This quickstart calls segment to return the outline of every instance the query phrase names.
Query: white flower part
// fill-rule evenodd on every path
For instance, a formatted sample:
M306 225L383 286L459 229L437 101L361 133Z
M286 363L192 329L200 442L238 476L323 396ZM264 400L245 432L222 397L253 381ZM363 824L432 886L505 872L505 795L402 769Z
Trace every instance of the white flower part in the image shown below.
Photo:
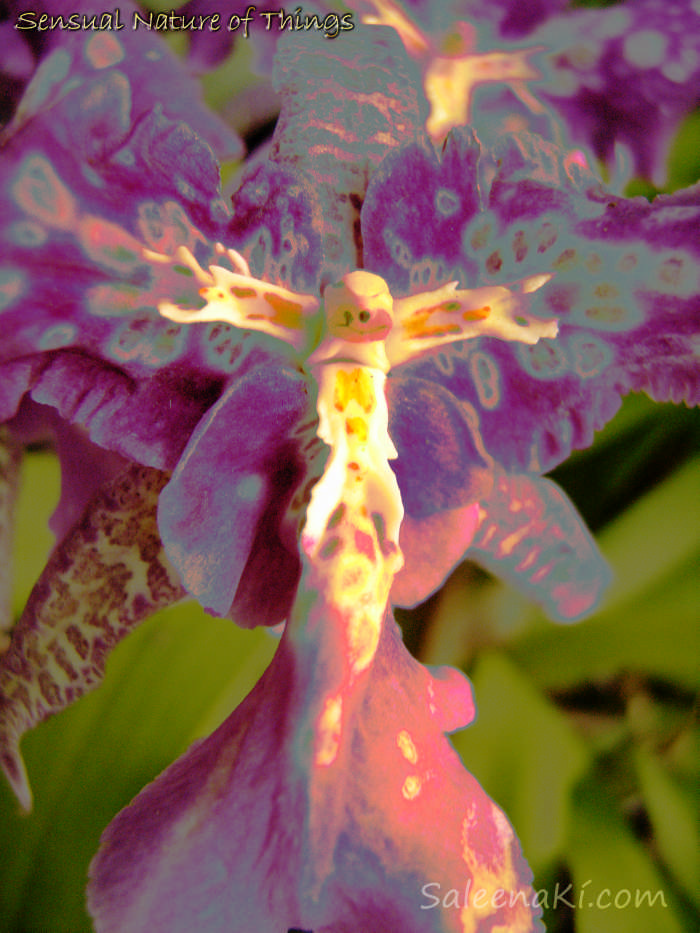
M530 313L531 295L551 279L551 274L528 277L510 288L502 286L492 286L463 290L457 288L457 282L449 283L431 292L420 293L393 301L396 325L387 339L387 353L391 367L407 361L435 347L481 336L497 337L503 340L535 345L541 338L555 338L558 331L557 320L540 318Z
M385 539L398 545L398 536L403 510L398 483L388 462L398 456L388 432L388 409L384 390L386 375L374 368L346 363L325 363L313 367L312 372L318 385L319 437L327 443L331 450L323 475L313 488L304 528L305 550L312 551L322 539L331 515L340 504L365 509L368 515L382 515Z
M315 296L294 292L284 287L265 282L253 277L244 258L234 250L228 250L217 243L217 253L228 259L234 267L242 271L237 272L220 265L211 265L205 271L189 250L181 246L172 257L164 257L147 250L148 258L157 262L178 263L195 275L195 279L202 285L199 292L205 303L201 308L185 309L166 301L159 303L158 310L162 316L179 323L196 323L220 321L242 329L262 332L279 339L301 352L318 341L320 302Z

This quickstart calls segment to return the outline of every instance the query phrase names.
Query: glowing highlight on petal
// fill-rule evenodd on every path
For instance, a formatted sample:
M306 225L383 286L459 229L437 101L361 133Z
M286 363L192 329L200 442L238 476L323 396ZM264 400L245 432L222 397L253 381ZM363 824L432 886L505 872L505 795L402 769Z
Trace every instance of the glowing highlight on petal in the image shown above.
M326 698L323 709L317 725L316 740L315 764L319 766L327 766L333 763L337 756L342 734L342 696Z
M117 64L124 59L126 53L122 44L114 35L105 32L95 34L88 39L85 45L84 54L86 58L94 68L99 69L107 68Z

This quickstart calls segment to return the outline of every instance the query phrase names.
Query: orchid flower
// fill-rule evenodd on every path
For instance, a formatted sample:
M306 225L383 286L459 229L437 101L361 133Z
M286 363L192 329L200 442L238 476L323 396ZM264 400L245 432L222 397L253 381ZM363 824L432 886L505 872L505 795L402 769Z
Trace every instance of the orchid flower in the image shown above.
M484 140L492 141L495 134L530 129L553 137L567 145L583 146L615 173L620 184L639 174L661 186L664 182L668 152L679 124L700 101L700 12L694 0L682 0L670 5L659 5L653 0L630 0L601 9L571 9L566 0L553 0L524 4L508 0L487 3L459 0L446 4L426 4L418 0L360 0L350 5L361 13L363 22L388 24L398 32L411 56L421 65L425 90L432 107L427 126L434 140L443 140L452 126L471 123Z
M3 139L2 408L10 445L41 406L49 406L120 460L56 549L0 662L2 766L25 807L31 798L17 743L26 730L97 684L109 649L153 609L192 594L208 610L245 626L286 624L275 660L253 692L219 729L164 772L108 828L91 871L89 902L97 930L541 930L527 869L507 819L463 768L445 736L474 717L470 686L456 670L423 668L404 649L390 607L420 602L468 554L512 579L561 619L575 619L593 607L606 580L605 564L570 502L543 474L593 437L629 389L645 389L658 398L698 401L698 297L693 273L700 208L697 188L649 203L613 197L564 150L526 135L484 152L469 128L456 129L439 154L423 134L426 112L417 80L391 31L374 28L337 46L298 39L281 52L277 64L283 107L270 158L245 174L230 213L220 196L216 160L201 136L156 108L132 108L131 49L117 36L56 50L40 68L43 95L32 86ZM456 912L422 910L426 882L481 892ZM83 132L75 142L66 131L79 113Z

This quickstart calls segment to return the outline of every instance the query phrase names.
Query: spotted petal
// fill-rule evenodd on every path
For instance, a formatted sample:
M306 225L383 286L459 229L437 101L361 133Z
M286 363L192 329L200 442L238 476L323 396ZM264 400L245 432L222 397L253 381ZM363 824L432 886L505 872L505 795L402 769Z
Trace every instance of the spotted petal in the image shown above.
M612 167L624 152L629 162L628 174L642 175L663 185L666 174L666 160L675 133L682 119L694 109L700 100L700 10L694 0L677 0L672 4L659 5L653 0L633 0L604 10L571 10L547 23L530 37L532 43L544 45L548 51L538 62L543 71L543 79L536 92L564 118L575 143L589 145L598 157Z
M156 499L168 476L158 471L140 467L129 467L101 491L88 507L80 523L53 554L31 595L23 615L13 632L11 645L0 659L0 763L25 810L31 808L31 793L17 745L25 731L97 686L103 675L106 656L118 641L153 612L184 597L184 590L164 555L156 525Z
M176 123L157 109L144 112L135 101L131 73L116 66L51 85L38 105L35 92L14 127L7 131L1 152L3 179L0 191L3 255L0 264L0 312L4 339L0 351L0 421L13 417L22 395L29 391L37 402L56 407L65 418L85 425L95 442L157 468L172 469L200 416L217 398L226 379L266 355L257 343L221 324L184 328L160 316L157 306L164 296L195 302L198 293L190 272L152 261L153 252L167 256L184 246L206 263L215 257L214 243L223 236L230 214L220 196L218 166L209 147L185 124ZM79 111L81 132L74 138L66 132Z
M589 445L593 435L615 412L625 391L646 389L655 399L694 402L700 397L700 369L696 349L700 323L700 296L696 262L700 247L700 188L654 200L616 198L555 147L529 135L509 138L496 153L497 171L484 197L485 209L475 214L477 175L474 138L460 130L449 139L441 161L412 146L388 158L372 179L362 216L366 266L382 275L394 288L414 292L422 278L458 279L463 286L520 282L543 275L551 278L533 294L532 313L559 318L559 336L528 348L486 338L455 345L400 368L401 373L441 384L478 415L479 430L486 452L509 470L545 472L560 462L575 448ZM452 205L450 212L436 210L436 201Z
M498 476L492 494L481 504L478 528L466 556L514 584L543 606L551 618L563 621L577 620L593 609L610 580L610 572L595 542L575 508L560 488L550 480L536 476L503 474Z
M134 29L134 12L144 13L128 0L116 10L105 12L104 7L93 0L88 0L81 5L78 15L103 27L96 30L52 29L45 33L45 49L37 71L15 113L11 133L38 113L55 106L66 93L77 91L68 106L71 118L55 128L58 133L73 144L90 146L97 155L124 130L129 107L134 123L157 105L167 118L176 122L184 120L222 157L239 157L242 153L242 144L233 131L203 104L199 88L157 33L142 26ZM77 12L67 0L41 0L31 8L31 21L36 29L43 13L58 24ZM112 120L104 119L97 133L91 113L100 99L110 98ZM26 6L10 2L16 23ZM133 100L128 100L130 87L137 90Z
M594 9L577 9L565 0L539 0L535 2L462 0L438 5L415 0L355 0L366 21L394 26L411 55L419 61L432 110L428 125L435 138L443 139L451 127L466 123L475 127L481 139L491 144L495 134L526 130L542 133L557 141L584 147L604 162L619 180L618 189L634 174L645 176L663 186L670 145L681 121L694 110L700 99L700 13L694 0L684 0L664 5L654 0L631 0Z
M533 910L529 876L508 821L462 766L443 734L469 720L473 714L469 689L459 674L441 669L431 674L407 655L394 622L388 618L375 660L343 697L350 712L335 761L319 764L312 754L315 739L298 725L311 690L308 675L323 683L323 669L311 666L303 644L287 633L267 674L241 706L211 737L196 745L143 792L104 832L101 849L92 865L88 900L98 933L124 930L175 933L200 929L230 933L298 929L330 933L354 933L359 929L405 930L413 932L506 929L512 932L542 930ZM464 891L469 882L480 901L446 909L436 905L435 892Z

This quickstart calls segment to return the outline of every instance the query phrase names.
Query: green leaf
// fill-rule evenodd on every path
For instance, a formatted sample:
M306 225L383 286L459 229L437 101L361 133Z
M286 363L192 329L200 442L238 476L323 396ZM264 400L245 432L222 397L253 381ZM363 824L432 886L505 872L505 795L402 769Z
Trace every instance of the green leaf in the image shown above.
M693 795L673 780L658 760L643 748L637 748L635 758L642 793L653 829L656 843L661 857L674 878L689 897L700 908L700 834L698 826L698 804L697 795Z
M605 604L607 612L623 603L633 595L639 594L669 574L677 565L685 562L689 557L700 553L700 500L698 496L698 476L700 472L700 456L686 463L666 480L625 511L600 537L601 547L615 569L615 580Z
M16 616L21 613L31 590L44 567L48 556L55 543L55 537L49 529L47 522L58 502L61 484L59 461L51 451L41 451L25 455L21 463L19 496L17 503L14 559L13 610Z
M601 778L590 774L576 791L572 803L572 829L568 850L568 862L574 883L571 900L575 903L575 933L689 933L684 928L683 916L667 882L661 876L641 844L636 841L617 812L608 788Z

